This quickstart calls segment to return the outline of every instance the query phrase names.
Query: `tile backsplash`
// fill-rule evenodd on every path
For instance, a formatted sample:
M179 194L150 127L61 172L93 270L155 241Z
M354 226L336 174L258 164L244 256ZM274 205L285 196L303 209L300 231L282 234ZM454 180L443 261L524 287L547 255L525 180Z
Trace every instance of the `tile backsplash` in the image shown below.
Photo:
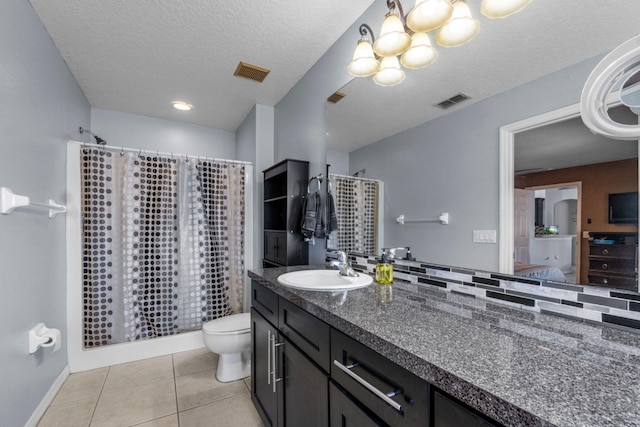
M393 259L395 278L420 285L437 287L443 290L538 312L554 314L591 322L597 322L634 331L640 334L640 294L600 287L578 285L526 278L482 271L477 271L421 262ZM349 252L351 266L358 271L375 274L375 265L380 261L380 257Z

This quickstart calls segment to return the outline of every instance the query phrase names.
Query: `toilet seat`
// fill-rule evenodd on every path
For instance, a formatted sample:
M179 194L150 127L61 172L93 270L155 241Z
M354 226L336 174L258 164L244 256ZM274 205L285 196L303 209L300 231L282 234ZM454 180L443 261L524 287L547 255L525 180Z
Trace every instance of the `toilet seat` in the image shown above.
M210 321L203 324L202 329L205 334L216 335L238 334L248 332L251 330L251 320L250 313L241 313L218 318Z

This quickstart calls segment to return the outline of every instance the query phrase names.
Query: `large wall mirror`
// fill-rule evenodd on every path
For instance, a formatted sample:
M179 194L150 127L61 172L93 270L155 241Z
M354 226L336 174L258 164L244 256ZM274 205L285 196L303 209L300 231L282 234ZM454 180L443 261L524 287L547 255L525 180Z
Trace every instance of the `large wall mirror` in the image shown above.
M503 234L507 235L513 223L513 243L503 240L501 270L531 277L544 278L578 284L607 285L616 288L637 291L635 249L637 245L638 228L637 221L613 222L609 216L609 195L638 192L638 141L612 140L592 133L583 123L576 105L511 125L503 133L501 142L503 146L501 162L507 174L513 172L513 187L505 175L502 184L502 197L508 201L507 193L513 190L512 207L503 206L502 215L512 217L505 220ZM610 116L620 123L638 124L638 117L625 106L610 108ZM613 253L628 250L628 259Z
M489 21L472 9L481 22L482 38L456 49L440 49L438 62L423 70L408 71L405 82L391 88L377 86L369 79L357 78L338 90L346 95L336 103L327 103L327 149L353 153L368 149L368 159L374 159L375 167L354 163L343 174L351 175L366 166L366 178L385 180L385 237L379 246L404 246L403 239L408 241L412 231L408 227L401 231L405 235L390 241L397 229L394 216L401 212L394 208L399 204L415 207L414 213L433 218L448 209L446 200L456 198L456 189L446 185L448 171L456 171L454 155L440 159L441 177L435 177L428 171L414 166L411 150L395 153L389 146L398 134L446 115L450 111L440 109L436 104L459 93L467 93L473 100L485 98L488 93L498 94L608 52L637 33L637 26L629 16L630 8L640 13L640 5L611 5L596 18L590 13L576 12L571 2L531 3L523 12L508 19ZM516 185L526 188L531 199L531 240L535 239L535 198L544 199L546 207L540 227L569 247L570 253L552 254L534 248L526 263L544 265L541 261L554 261L567 282L588 283L588 239L583 232L615 232L635 234L637 240L637 225L619 225L606 222L606 200L585 207L584 202L593 192L585 178L570 176L555 177L550 181L521 182L532 177L537 166L527 166L526 155L536 155L538 161L546 162L540 176L553 171L606 163L617 172L621 163L633 164L624 185L600 188L600 194L638 191L637 142L590 140L592 135L581 123L578 104L555 111L549 111L579 101L579 86L570 80L572 94L567 102L546 110L537 110L514 104L512 108L535 111L529 117L548 111L541 117L508 127L509 120L487 116L495 125L484 134L491 133L495 145L482 152L458 151L458 155L483 161L492 156L492 171L486 173L467 167L472 160L465 160L464 180L471 183L478 175L485 181L474 186L492 186L485 199L490 199L491 209L483 206L476 210L475 203L485 196L481 189L456 206L459 211L466 207L466 215L490 219L477 227L497 230L496 246L471 246L471 230L462 230L460 212L452 211L451 226L431 227L419 237L431 251L413 251L418 260L445 264L449 255L453 258L447 264L479 270L472 262L492 250L497 256L487 257L486 266L493 263L493 271L512 274L514 270L514 193ZM444 188L432 203L420 203L425 188L436 185ZM471 121L449 125L465 128L482 127L483 112L476 112ZM500 126L510 133L510 149L498 148ZM533 27L534 31L527 33L532 43L523 48L518 37L507 37ZM434 248L458 232L456 242L448 241L437 262L429 255L438 251ZM577 160L581 153L589 153L591 159L578 164L550 164L561 159ZM505 172L499 158L507 155L511 168ZM573 16L572 26L561 25L561 16ZM457 143L456 139L447 139L446 131L439 144ZM558 53L550 64L543 61L552 51ZM637 117L621 110L618 114L637 121ZM465 255L461 256L454 251L460 241ZM540 93L533 97L556 97L555 93ZM536 30L557 27L558 33ZM501 216L505 209L512 210L508 218ZM451 108L455 111L466 107L463 103ZM505 68L503 58L508 58L512 64ZM482 80L484 86L478 90L477 81ZM539 239L550 239L545 235L537 234ZM552 152L550 147L566 150ZM592 38L594 27L599 34ZM574 130L580 134L568 136ZM564 86L555 86L557 92ZM599 152L591 150L598 145Z

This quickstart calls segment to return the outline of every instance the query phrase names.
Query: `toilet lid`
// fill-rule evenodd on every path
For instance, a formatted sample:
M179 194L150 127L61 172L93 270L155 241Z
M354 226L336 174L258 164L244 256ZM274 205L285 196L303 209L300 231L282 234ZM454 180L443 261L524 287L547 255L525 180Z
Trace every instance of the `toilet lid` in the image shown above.
M219 318L206 322L203 326L203 331L206 333L229 333L249 330L251 327L250 313L240 313Z

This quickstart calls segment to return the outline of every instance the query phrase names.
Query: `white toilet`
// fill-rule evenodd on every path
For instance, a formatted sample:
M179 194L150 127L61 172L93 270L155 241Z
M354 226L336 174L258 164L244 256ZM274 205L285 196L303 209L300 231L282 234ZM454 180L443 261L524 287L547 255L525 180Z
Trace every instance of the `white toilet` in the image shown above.
M219 354L219 358L216 377L221 382L228 382L237 380L250 376L251 319L249 312L227 316L212 320L204 324L202 330L205 345L213 352Z

